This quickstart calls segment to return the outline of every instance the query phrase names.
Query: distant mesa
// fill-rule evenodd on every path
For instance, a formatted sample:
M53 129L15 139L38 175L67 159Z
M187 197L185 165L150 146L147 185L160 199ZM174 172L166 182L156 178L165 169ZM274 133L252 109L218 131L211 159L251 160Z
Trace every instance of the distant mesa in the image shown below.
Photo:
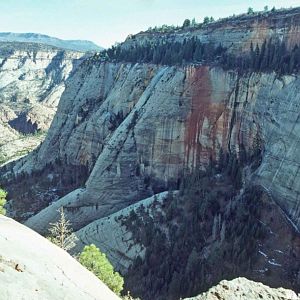
M95 52L103 50L103 48L97 45L91 41L85 40L64 40L46 35L42 34L32 33L24 33L0 32L0 42L24 42L37 43L44 44L61 48L75 51L88 52Z

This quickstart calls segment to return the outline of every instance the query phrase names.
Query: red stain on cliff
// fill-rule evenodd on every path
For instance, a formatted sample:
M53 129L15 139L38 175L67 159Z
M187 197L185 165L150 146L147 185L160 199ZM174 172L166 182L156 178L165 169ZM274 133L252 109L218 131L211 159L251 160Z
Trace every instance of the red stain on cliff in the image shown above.
M228 128L229 112L225 105L225 101L228 94L225 90L218 91L214 90L214 87L210 77L210 72L208 67L191 67L186 70L187 76L187 87L184 95L191 98L191 106L190 113L187 119L185 130L185 163L187 167L193 168L193 167L208 163L210 158L215 159L219 147L226 147L228 136ZM218 93L221 93L221 97L223 97L224 101L214 101L213 96Z

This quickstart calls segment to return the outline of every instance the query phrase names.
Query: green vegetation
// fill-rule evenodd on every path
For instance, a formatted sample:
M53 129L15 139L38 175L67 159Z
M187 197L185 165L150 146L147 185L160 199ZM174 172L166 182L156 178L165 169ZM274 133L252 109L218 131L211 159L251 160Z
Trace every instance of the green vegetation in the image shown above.
M6 203L6 199L7 193L2 189L0 189L0 213L1 215L5 215L6 213L6 209L4 207Z
M249 15L255 14L254 13L254 12L253 8L249 7L247 13Z
M205 290L219 281L232 275L245 276L253 269L258 256L258 244L265 238L266 230L260 221L263 208L262 191L254 187L246 190L243 196L238 196L243 183L242 169L251 162L260 161L260 145L257 145L257 151L246 152L244 148L240 149L239 157L221 152L218 163L212 161L204 172L199 168L190 173L183 174L179 181L180 191L175 193L170 191L163 203L154 201L151 207L151 214L142 206L137 210L131 212L127 218L121 219L124 226L131 231L136 242L142 244L146 249L145 258L138 257L129 271L125 279L125 287L144 300L156 299L161 300L171 300L193 296Z
M99 250L94 244L86 246L78 258L79 262L85 267L92 272L104 283L114 292L119 295L123 289L124 280L118 272L114 272L113 267L106 257L106 255ZM59 214L59 220L54 223L50 223L49 231L50 235L47 237L50 241L64 250L67 251L73 248L77 239L73 232L70 221L66 219L63 207L58 210ZM128 300L134 300L130 295L130 293L123 299Z
M214 185L214 179L199 173L191 176L184 182L190 186L182 190L180 195L170 194L161 207L162 213L156 212L155 220L142 208L136 213L132 213L125 222L126 226L131 230L136 241L143 244L146 248L145 259L137 258L126 277L126 288L132 290L133 294L138 296L145 300L156 299L166 299L171 300L193 296L205 290L219 281L233 274L240 276L246 276L253 267L257 259L258 245L266 233L264 226L259 221L262 208L261 197L261 192L255 189L246 192L245 196L239 202L232 200L237 194L227 177L218 182L219 186ZM221 259L223 265L218 265Z
M50 223L49 233L49 237L48 238L50 241L64 250L67 251L73 248L77 239L73 232L70 221L66 219L65 214L63 208L60 208L58 212L59 212L59 219L58 221L54 223Z
M130 48L126 49L119 45L101 53L101 58L116 61L141 62L168 65L180 65L186 63L199 62L204 61L211 62L220 57L225 53L226 49L220 45L216 47L211 43L206 44L202 43L196 38L184 39L183 43L166 40L161 39L155 42L148 41L141 45L136 44Z
M213 17L212 16L210 17L206 16L203 21L203 24L206 25L215 21Z
M6 162L7 160L7 156L4 154L0 152L0 165Z
M89 173L89 169L95 162L97 158L92 158L91 161L86 163L86 165L76 165L68 164L68 160L67 156L64 156L46 164L42 170L35 170L30 174L23 172L17 175L10 171L12 166L8 164L1 168L0 181L0 186L4 186L12 199L12 206L16 214L15 219L19 221L23 221L24 212L31 212L36 213L46 207L52 202L73 190L84 185ZM10 176L1 176L1 174L7 173L8 171ZM40 191L43 191L43 197L40 196ZM38 178L38 189L36 188L37 180Z
M191 23L192 22L188 19L186 19L183 24L182 26L183 28L190 27Z
M281 75L285 74L298 73L300 68L300 49L298 45L295 45L292 50L288 50L288 49L285 43L278 40L274 41L270 39L268 42L266 39L260 47L257 43L255 47L254 47L253 43L251 43L249 52L245 54L237 56L230 54L223 55L221 63L225 68L236 69L240 72L251 71L259 72L260 71L266 72L270 72L274 71Z
M102 281L114 292L119 296L123 288L124 281L119 273L114 271L113 267L106 257L106 255L102 253L94 244L87 246L86 245L79 257L79 262L89 270L92 272Z
M167 65L200 64L213 65L219 65L226 69L234 69L241 73L250 72L270 72L274 71L281 75L299 72L300 66L300 49L297 44L292 50L287 48L285 42L277 40L266 40L260 45L251 43L248 51L241 54L233 54L220 44L216 45L212 43L203 43L195 37L183 40L182 42L165 39L159 39L155 41L147 41L141 45L137 43L127 49L121 45L115 46L101 53L100 59L119 62L148 63ZM207 17L204 22L211 22L211 20ZM188 26L189 22L186 20L184 25Z

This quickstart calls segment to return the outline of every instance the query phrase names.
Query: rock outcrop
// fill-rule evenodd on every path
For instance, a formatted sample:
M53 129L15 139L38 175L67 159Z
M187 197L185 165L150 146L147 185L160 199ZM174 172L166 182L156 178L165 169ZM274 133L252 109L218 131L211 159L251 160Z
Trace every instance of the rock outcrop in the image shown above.
M118 300L119 298L95 276L83 267L67 253L36 233L22 225L6 217L0 216L0 243L1 247L0 254L0 299L7 300L17 300L26 299L47 300L60 299L69 300L73 299L84 300Z
M65 83L72 72L74 72L84 56L84 53L64 50L50 46L38 44L22 43L9 43L1 42L0 47L0 125L2 129L0 135L0 164L17 157L26 154L36 147L46 135L42 133L47 131L51 123L57 107L60 98L65 88ZM34 135L37 131L41 131L38 136Z
M248 280L245 278L237 278L230 281L225 280L221 281L218 285L213 287L207 292L200 295L196 297L185 299L186 300L245 300L269 299L278 300L296 300L300 299L300 295L297 296L293 291L281 288L277 289L271 288L260 283L255 282Z

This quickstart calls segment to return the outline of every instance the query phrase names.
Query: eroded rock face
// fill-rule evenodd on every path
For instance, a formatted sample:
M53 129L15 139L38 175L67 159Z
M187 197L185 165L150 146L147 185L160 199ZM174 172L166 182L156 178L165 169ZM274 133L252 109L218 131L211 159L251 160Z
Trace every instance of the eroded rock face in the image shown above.
M245 278L237 278L231 281L223 280L217 285L213 287L207 292L195 297L187 299L185 300L215 300L219 299L226 300L230 300L234 299L239 300L252 300L263 299L286 300L293 300L300 299L300 295L297 296L293 291L281 288L275 289L262 284L257 282L251 281Z
M39 299L48 300L58 299L107 300L118 300L119 298L95 276L81 265L67 253L36 233L12 220L0 215L0 242L1 246L0 261L0 281L1 299L9 300L28 299Z
M235 73L218 68L200 67L160 67L151 65L107 64L87 65L76 73L63 97L57 114L45 142L37 153L32 155L14 167L17 172L44 168L46 163L59 157L75 164L89 165L91 172L84 188L73 192L47 208L43 213L28 220L27 224L37 230L43 231L53 219L57 206L64 205L75 228L78 229L99 218L106 216L154 193L166 190L170 184L176 186L181 173L185 168L204 167L209 164L210 159L218 159L220 150L238 154L242 148L251 153L259 146L264 153L260 169L246 177L265 187L297 225L299 221L299 203L297 196L300 188L297 175L299 156L297 142L299 138L298 121L298 109L300 98L298 91L300 84L299 76L286 76L279 78L274 74L252 74L239 76Z
M11 159L19 156L28 152L37 146L40 142L42 138L31 137L29 138L22 135L26 134L33 134L39 131L47 131L51 123L57 107L60 98L65 88L65 82L69 76L76 68L80 62L85 53L64 50L49 46L38 44L7 42L1 42L0 47L0 123L5 129L1 131L0 138L0 164ZM22 142L17 142L22 138Z

